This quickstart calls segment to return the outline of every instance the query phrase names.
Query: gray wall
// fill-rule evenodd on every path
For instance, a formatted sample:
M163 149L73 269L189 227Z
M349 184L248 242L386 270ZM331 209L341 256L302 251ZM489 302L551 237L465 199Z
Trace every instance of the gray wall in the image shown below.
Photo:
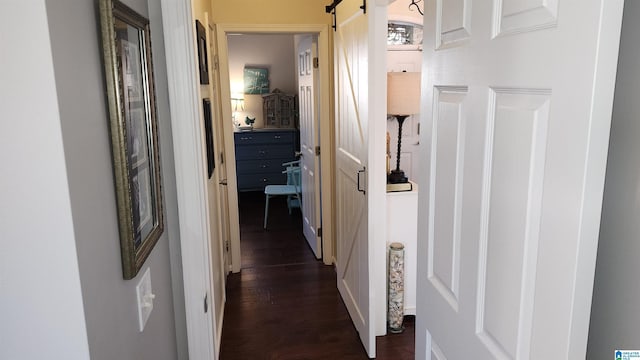
M108 119L97 0L47 0L47 7L57 91L59 95L59 104L80 276L90 353L93 360L162 359L172 360L185 353L184 342L186 331L180 321L185 315L177 316L179 322L175 321L170 259L170 242L179 242L175 181L168 102L167 81L159 1L149 1L150 10L145 0L125 1L130 7L151 19L153 55L158 109L157 115L161 140L162 177L165 207L165 230L136 279L123 281L111 156ZM153 310L144 331L140 334L138 327L135 285L147 267L151 268L151 281L155 297ZM185 314L178 305L178 314Z
M615 349L640 349L640 309L639 305L640 293L640 268L638 264L640 253L640 104L638 97L640 87L640 44L637 40L640 35L640 2L635 0L626 0L625 4L612 123L598 252L593 297L587 357L591 359L612 359Z
M0 162L2 166L0 173L0 360L32 360L49 359L84 360L89 358L77 257L62 138L45 5L45 0L0 0Z

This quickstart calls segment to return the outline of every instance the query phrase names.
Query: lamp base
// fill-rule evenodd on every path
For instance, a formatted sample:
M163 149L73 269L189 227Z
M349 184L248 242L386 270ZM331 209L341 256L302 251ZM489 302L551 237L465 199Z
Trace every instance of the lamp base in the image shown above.
M387 179L387 183L393 184L402 183L407 183L408 179L405 175L405 173L401 170L392 170L390 174L388 175Z

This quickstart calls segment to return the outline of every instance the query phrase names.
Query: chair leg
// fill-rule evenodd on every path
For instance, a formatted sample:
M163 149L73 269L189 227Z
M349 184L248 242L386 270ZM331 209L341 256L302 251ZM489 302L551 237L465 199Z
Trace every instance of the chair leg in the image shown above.
M292 213L291 198L290 194L287 198L287 203L289 215L293 214Z
M263 227L266 231L267 227L267 222L269 206L269 195L265 194L265 208L264 223Z

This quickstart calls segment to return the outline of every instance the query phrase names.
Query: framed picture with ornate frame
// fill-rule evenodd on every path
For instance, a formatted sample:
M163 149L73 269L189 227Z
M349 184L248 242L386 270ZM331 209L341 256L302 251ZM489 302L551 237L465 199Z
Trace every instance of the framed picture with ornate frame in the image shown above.
M126 280L135 277L164 230L158 137L149 20L131 9L117 0L100 0L100 11L103 52L107 90L114 176L122 258L123 276Z

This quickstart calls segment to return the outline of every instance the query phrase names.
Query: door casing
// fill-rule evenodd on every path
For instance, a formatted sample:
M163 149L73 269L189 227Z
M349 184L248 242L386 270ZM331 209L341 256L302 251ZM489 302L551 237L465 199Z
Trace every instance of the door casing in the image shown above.
M163 28L169 89L173 150L175 160L176 186L180 226L180 264L172 263L172 277L174 286L184 286L184 302L186 321L188 355L194 359L216 359L219 347L215 315L209 305L206 313L203 306L207 301L210 306L212 297L211 276L212 267L208 254L208 244L210 240L207 197L203 148L203 134L200 117L201 100L199 94L196 45L193 26L194 22L191 2L180 0L161 0Z
M220 90L223 115L223 119L231 119L232 115L227 34L232 33L261 34L314 34L318 35L319 77L321 85L320 92L320 111L324 116L320 123L320 145L321 149L320 168L323 179L332 179L322 182L321 188L322 218L327 220L323 222L322 258L326 265L332 264L334 255L333 242L333 191L334 187L333 176L333 127L332 98L332 83L329 78L331 69L329 47L329 27L325 24L262 24L258 25L246 24L216 24L219 60ZM240 234L239 223L236 170L235 165L235 154L233 138L233 127L231 121L224 121L224 129L227 177L228 183L229 217L230 225L232 272L239 272L241 268Z

